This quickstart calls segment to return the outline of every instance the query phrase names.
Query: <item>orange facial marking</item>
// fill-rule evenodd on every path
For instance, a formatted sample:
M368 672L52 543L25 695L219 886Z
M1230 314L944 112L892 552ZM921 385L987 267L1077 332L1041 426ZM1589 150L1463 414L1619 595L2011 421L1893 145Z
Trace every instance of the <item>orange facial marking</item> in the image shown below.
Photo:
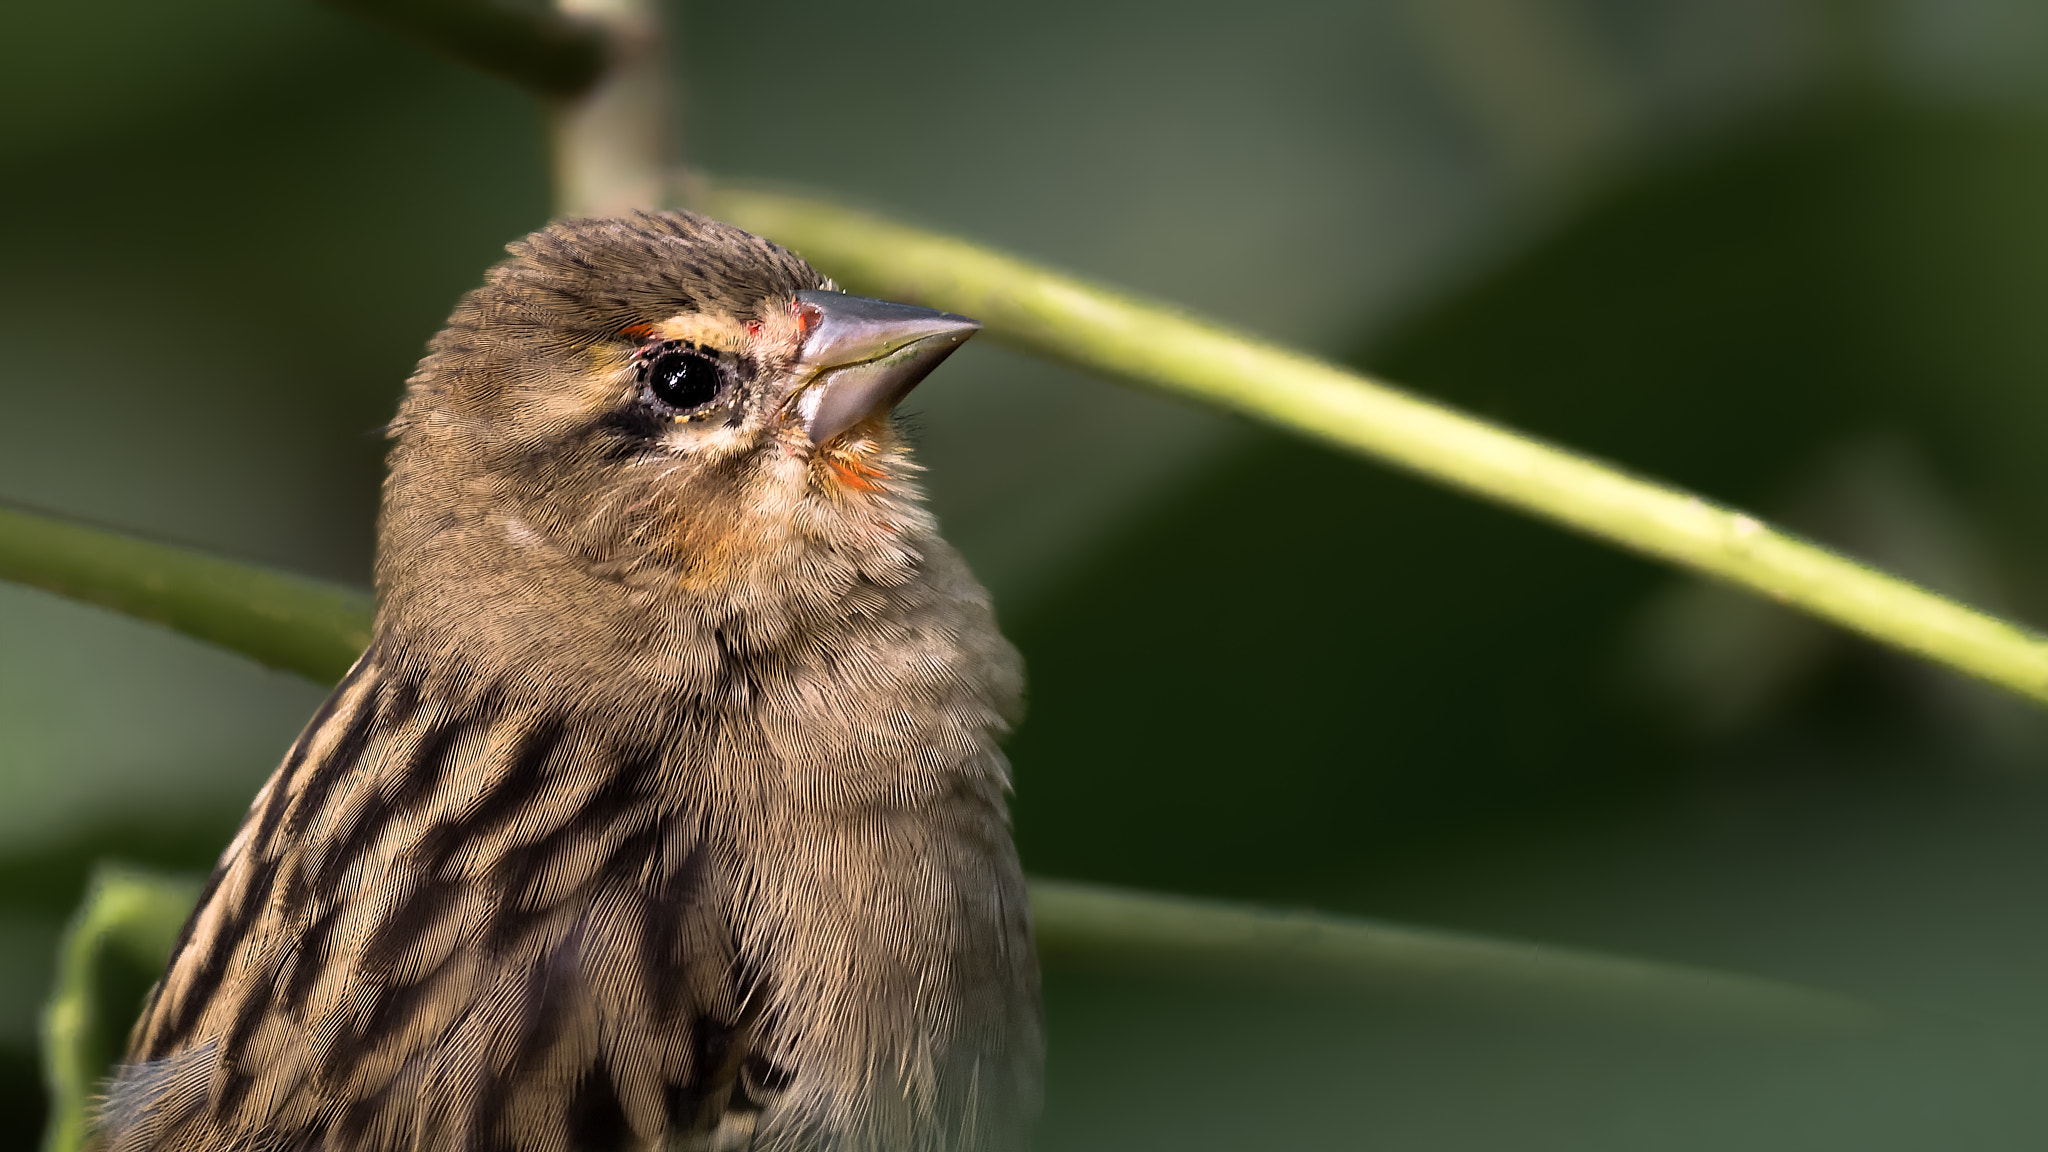
M861 455L833 451L824 456L824 462L843 486L860 491L874 492L884 490L884 485L878 482L886 479L885 473L869 464Z
M652 336L655 331L654 325L642 323L628 326L620 330L622 335L638 340L644 340Z
M846 487L862 491L879 491L881 486L873 482L879 475L857 465L848 463L835 459L828 459L827 463L840 483Z

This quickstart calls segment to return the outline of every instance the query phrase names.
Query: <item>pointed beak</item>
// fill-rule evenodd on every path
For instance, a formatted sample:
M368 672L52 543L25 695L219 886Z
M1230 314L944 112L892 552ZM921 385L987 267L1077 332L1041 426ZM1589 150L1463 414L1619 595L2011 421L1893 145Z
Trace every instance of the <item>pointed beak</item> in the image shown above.
M981 327L975 320L930 309L824 291L809 290L796 293L797 306L804 311L808 331L797 361L799 372L816 374L795 398L796 411L813 445L823 444L868 418L885 413Z

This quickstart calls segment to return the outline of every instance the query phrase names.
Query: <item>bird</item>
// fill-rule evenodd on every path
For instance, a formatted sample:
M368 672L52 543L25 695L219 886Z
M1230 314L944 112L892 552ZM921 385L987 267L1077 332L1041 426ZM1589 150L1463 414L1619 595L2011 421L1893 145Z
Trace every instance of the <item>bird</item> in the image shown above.
M514 243L432 339L394 419L378 528L373 639L254 798L149 997L99 1107L94 1147L110 1152L543 1152L1007 1152L1025 1147L1040 1100L1044 1046L1030 912L1007 813L1010 768L999 745L1022 715L1022 659L998 629L989 595L937 530L895 404L980 327L961 315L849 295L790 250L700 214L667 211L558 221Z

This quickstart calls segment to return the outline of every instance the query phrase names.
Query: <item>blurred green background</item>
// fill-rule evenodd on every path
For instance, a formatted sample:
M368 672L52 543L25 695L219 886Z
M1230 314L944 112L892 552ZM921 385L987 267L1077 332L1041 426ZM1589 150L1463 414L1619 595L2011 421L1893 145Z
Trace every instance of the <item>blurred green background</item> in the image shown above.
M1716 966L1844 990L1900 1007L1906 1023L1879 1038L1822 1042L1688 1034L1518 1015L1496 1007L1053 971L1046 1149L1310 1147L1401 1149L2033 1149L2048 1127L2048 717L1764 605L1300 442L973 344L914 399L933 500L1031 661L1033 714L1015 744L1018 840L1033 872L1295 904ZM712 171L795 181L1177 301L1769 516L1989 608L2048 622L2048 7L2035 0L1270 0L1258 5L1053 0L1029 6L686 2L673 4L683 153ZM383 422L427 336L506 243L547 218L541 111L531 99L304 0L77 0L0 10L0 496L359 584L366 583ZM96 857L203 870L322 690L109 614L0 585L0 1147L31 1147L41 1116L33 1031L57 933Z

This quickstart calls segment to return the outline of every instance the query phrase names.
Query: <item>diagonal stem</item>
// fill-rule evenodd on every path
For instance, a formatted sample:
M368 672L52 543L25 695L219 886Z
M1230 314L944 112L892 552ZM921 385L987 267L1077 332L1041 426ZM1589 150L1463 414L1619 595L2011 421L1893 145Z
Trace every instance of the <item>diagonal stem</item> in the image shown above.
M326 0L333 7L385 27L471 67L522 86L549 98L570 98L590 90L607 68L607 31L597 25L567 17L547 8L511 0Z
M819 198L686 177L671 188L672 197L794 247L857 291L924 303L978 317L993 336L1035 354L1237 413L1332 444L1624 548L1750 590L1876 640L2041 702L2048 702L2048 639L1771 527L1754 518L1315 359L1140 298L970 243L864 214ZM652 203L648 188L663 152L659 35L651 0L563 0L563 7L606 24L618 74L585 96L562 105L557 121L558 195L564 211L616 211ZM417 33L462 56L462 23L448 13L489 13L506 0L422 0L421 8L444 16L413 21ZM519 81L548 92L549 74L538 67ZM392 10L391 0L343 0L359 7Z
M670 160L670 91L667 55L659 9L654 0L557 0L562 14L603 31L608 48L607 69L585 90L555 102L549 113L557 215L617 215L658 206Z
M961 240L862 213L818 197L685 176L677 185L680 200L788 245L856 292L921 303L978 318L993 338L1075 367L1231 411L1402 469L1641 554L1747 589L1889 645L2039 701L2048 703L2048 638L1778 530L1752 517L1296 352L1132 295Z
M0 502L0 579L32 586L159 624L325 684L338 679L369 641L371 596L313 579L232 561L192 549L90 527Z
M1250 976L1266 983L1303 980L1368 992L1449 996L1508 1010L1564 1010L1577 1019L1621 1019L1693 1032L1841 1035L1868 1031L1885 1023L1876 1009L1862 1002L1797 986L1682 966L1299 911L1283 912L1224 902L1033 878L1029 886L1037 940L1048 967L1137 970L1160 975ZM91 1095L112 1060L101 1041L108 1008L96 990L110 953L145 971L161 968L199 892L199 880L102 865L64 938L56 989L44 1015L44 1063L53 1098L44 1152L76 1152L84 1138Z
M1032 878L1030 890L1038 946L1046 967L1253 978L1265 983L1288 981L1356 991L1457 1000L1516 1010L1558 1010L1575 1019L1623 1018L1691 1029L1853 1031L1879 1025L1881 1014L1864 1002L1776 981L1646 960L1300 910L1284 911L1209 899L1132 891L1091 884Z
M1768 982L1680 967L1383 924L1035 879L1032 892L1040 939L1051 963L1134 965L1153 972L1239 971L1327 980L1365 987L1430 989L1508 1003L1594 1006L1640 1017L1738 1023L1843 1024L1863 1011L1836 997ZM338 678L368 638L370 598L332 585L0 506L0 579L17 580L157 622L322 682Z

